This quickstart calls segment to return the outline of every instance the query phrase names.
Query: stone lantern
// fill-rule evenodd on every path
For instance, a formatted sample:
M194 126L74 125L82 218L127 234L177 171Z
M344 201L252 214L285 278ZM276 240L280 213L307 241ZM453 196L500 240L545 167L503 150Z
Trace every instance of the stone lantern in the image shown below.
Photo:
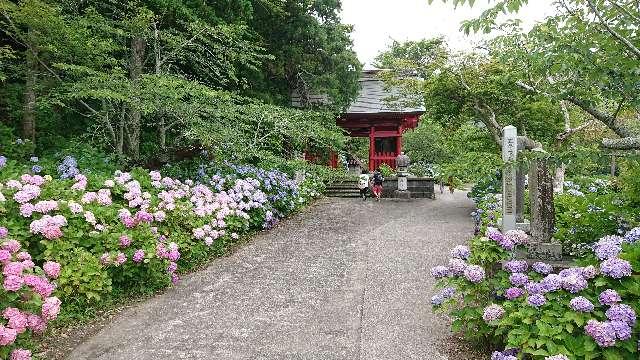
M398 188L395 193L396 197L401 198L410 198L411 196L410 192L407 189L407 184L408 168L410 164L410 158L402 152L396 158L396 162L398 182Z

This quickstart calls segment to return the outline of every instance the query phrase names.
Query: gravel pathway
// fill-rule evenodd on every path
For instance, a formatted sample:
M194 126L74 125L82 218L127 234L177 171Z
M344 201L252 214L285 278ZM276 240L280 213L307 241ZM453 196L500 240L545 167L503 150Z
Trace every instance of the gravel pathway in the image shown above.
M355 199L324 199L270 231L258 235L253 241L230 256L213 261L207 269L187 276L174 288L120 314L107 326L72 352L68 359L342 359L348 360L475 359L469 355L455 354L442 350L451 337L447 321L431 312L429 300L433 292L430 268L446 260L450 247L467 241L474 227L468 214L474 204L459 192L453 195L446 194L435 200L365 202Z

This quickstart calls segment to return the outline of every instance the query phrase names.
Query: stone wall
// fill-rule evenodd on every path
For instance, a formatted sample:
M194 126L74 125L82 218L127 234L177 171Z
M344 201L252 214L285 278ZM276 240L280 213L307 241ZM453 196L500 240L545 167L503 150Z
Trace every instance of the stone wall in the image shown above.
M422 177L409 177L407 180L407 190L411 192L411 198L426 198L435 199L435 194L434 190L435 182L434 178ZM391 177L384 180L382 197L387 198L393 198L395 190L397 190L397 177Z

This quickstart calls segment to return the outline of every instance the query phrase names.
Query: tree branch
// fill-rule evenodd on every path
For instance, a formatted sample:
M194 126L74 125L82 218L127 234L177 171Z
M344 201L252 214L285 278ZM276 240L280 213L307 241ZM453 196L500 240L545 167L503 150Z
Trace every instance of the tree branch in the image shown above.
M615 133L622 138L628 137L632 137L634 135L631 130L623 126L618 125L615 117L608 115L592 107L587 103L583 100L577 98L573 96L570 96L565 99L572 103L580 108L604 124Z
M640 17L639 17L632 13L627 9L615 1L611 0L609 0L610 3L619 10L634 20L635 22L640 24Z
M640 137L625 137L627 138L613 139L603 139L602 143L602 147L609 149L624 150L640 150Z
M640 58L640 50L636 47L627 39L618 33L612 28L608 24L602 16L596 7L592 0L587 0L588 5L594 13L600 22L601 25L615 38L620 42L626 46L639 60Z

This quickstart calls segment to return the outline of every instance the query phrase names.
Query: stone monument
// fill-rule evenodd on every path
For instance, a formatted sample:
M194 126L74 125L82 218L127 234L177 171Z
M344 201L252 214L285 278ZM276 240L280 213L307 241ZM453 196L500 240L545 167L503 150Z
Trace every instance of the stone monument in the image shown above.
M503 206L502 223L502 232L516 229L516 172L517 168L516 165L518 146L517 129L513 126L506 126L503 130L503 135L502 158L505 163L503 171L503 181L502 202Z
M396 158L397 175L398 187L394 194L396 198L400 198L407 199L411 198L411 192L407 190L407 186L408 168L410 164L410 160L408 156L402 151Z

